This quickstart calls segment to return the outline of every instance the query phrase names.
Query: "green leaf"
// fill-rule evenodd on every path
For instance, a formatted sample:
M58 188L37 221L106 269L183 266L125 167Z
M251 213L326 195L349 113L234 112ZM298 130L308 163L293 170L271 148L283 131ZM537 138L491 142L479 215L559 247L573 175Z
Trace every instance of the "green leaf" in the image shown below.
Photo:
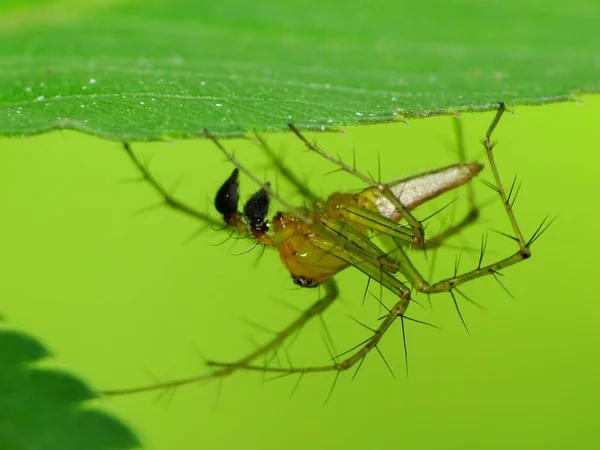
M59 128L71 128L115 139L158 139L201 135L204 127L219 135L233 135L253 129L276 131L285 129L289 121L303 128L392 121L400 118L445 113L454 110L482 110L494 108L499 99L511 105L566 100L583 91L598 91L600 84L600 4L595 0L508 0L482 3L440 0L426 2L375 0L368 2L307 0L300 4L278 0L210 2L186 0L153 1L107 0L92 2L83 0L29 1L23 7L21 2L11 2L0 9L0 110L0 133L4 135L28 135Z
M134 448L140 446L137 438L126 426L114 418L96 409L84 407L84 402L94 399L97 395L80 380L62 371L34 366L41 360L49 356L47 350L36 340L20 332L2 327L0 331L0 446L1 450L27 450L31 449L44 450L114 450Z

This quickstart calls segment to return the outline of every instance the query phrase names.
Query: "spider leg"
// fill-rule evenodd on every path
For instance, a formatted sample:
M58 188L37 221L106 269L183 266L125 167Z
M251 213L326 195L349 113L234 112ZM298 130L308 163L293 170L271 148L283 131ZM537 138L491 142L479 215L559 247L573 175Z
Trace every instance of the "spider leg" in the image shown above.
M177 199L169 193L165 187L161 185L155 177L151 174L149 170L137 157L130 147L129 143L125 142L123 144L124 150L140 173L142 177L142 180L146 181L163 200L165 205L172 209L204 222L205 224L222 227L223 226L223 222L204 212L198 210Z
M210 365L223 368L234 367L238 369L242 369L251 371L274 372L289 374L300 373L310 373L334 371L341 372L347 370L357 363L363 360L373 349L377 349L378 344L382 338L391 326L399 317L403 317L410 301L409 299L400 299L389 311L382 321L380 325L375 331L372 336L358 346L355 352L351 353L348 357L339 362L335 362L329 365L306 367L291 367L287 368L279 367L262 366L253 364L231 364L212 361L207 362Z
M319 200L319 197L304 183L296 176L291 168L285 163L284 159L279 156L275 152L261 135L255 133L255 136L260 145L279 172L283 177L289 181L304 198L309 199L313 202Z
M235 362L229 363L218 369L207 373L180 379L162 382L130 388L99 391L99 394L105 396L114 396L132 394L178 387L218 378L223 378L246 366L250 365L260 357L265 355L269 352L275 350L287 340L292 335L306 325L311 319L324 313L329 306L335 301L338 296L338 288L335 280L328 280L323 285L325 289L324 295L303 312L299 317L278 333L269 341L254 351L241 358ZM213 365L209 361L209 365Z
M531 244L551 225L544 220L531 239L525 241L513 211L512 205L502 184L494 157L494 144L491 140L491 136L505 110L505 104L501 103L497 113L488 130L482 142L485 148L495 180L495 185L491 185L502 201L503 207L509 219L514 235L504 235L517 243L518 248L512 255L488 265L482 265L483 256L485 251L485 239L482 240L482 248L477 268L462 274L453 276L434 283L427 282L414 266L404 251L400 251L397 257L401 262L402 273L406 275L418 291L428 293L450 292L458 286L469 281L485 276L497 274L501 270L531 257Z

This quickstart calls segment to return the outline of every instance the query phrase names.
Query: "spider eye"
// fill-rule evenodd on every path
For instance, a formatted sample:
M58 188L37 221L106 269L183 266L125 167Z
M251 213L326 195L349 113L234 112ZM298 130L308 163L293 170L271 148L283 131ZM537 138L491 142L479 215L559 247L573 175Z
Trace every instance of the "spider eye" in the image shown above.
M215 197L215 206L218 212L221 213L225 222L229 223L229 219L233 216L237 214L239 195L239 185L238 181L239 169L235 168L232 173L219 189Z
M269 230L266 220L268 213L270 201L267 190L263 187L251 196L244 205L243 214L249 226L252 231L265 232ZM267 182L266 187L271 186Z
M315 287L311 278L307 278L302 276L292 276L294 283L298 285L299 286L309 288Z

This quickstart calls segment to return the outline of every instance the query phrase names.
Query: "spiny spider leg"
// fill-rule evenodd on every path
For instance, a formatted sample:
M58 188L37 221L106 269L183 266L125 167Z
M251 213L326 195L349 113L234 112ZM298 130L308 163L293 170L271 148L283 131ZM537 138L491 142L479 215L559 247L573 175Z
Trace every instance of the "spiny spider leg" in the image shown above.
M255 136L260 145L274 165L288 182L290 182L303 197L312 201L313 202L319 200L319 198L306 184L301 182L291 169L280 156L278 156L261 135L255 132Z
M217 220L212 216L206 213L197 210L180 201L172 196L152 175L148 169L135 155L131 149L129 143L124 142L123 145L125 151L142 176L142 180L147 181L150 185L163 199L166 206L209 224L221 227L223 223Z
M322 314L338 297L338 289L335 280L329 280L323 283L325 290L325 294L288 326L277 334L268 342L253 352L226 367L205 374L169 381L156 383L144 386L125 389L104 390L99 392L100 395L109 396L114 396L146 392L161 389L178 387L212 379L225 377L250 364L258 358L277 348L289 337L304 326L312 318Z
M465 216L457 224L450 225L431 238L426 240L425 249L436 249L440 247L445 240L461 232L478 219L480 212L480 207L477 203L473 183L467 183L466 186L469 209ZM458 154L460 163L466 164L467 162L464 138L464 132L461 117L454 115L453 120ZM414 247L418 249L421 247Z
M464 274L454 276L431 284L424 279L411 262L405 253L401 252L398 258L403 262L403 273L413 282L414 286L419 292L428 293L450 292L456 287L466 282L488 275L493 275L502 269L527 259L531 256L530 242L526 242L516 220L513 210L504 190L494 158L493 149L495 144L491 142L491 136L505 110L505 103L500 103L499 109L482 142L485 148L495 180L496 190L502 201L505 211L508 216L515 235L514 239L517 243L519 248L513 255L491 264L481 267L481 258L477 268Z
M291 374L296 373L308 373L334 371L345 371L364 358L371 350L375 349L383 336L395 321L399 317L403 316L409 304L410 299L401 299L392 307L370 339L355 352L341 362L335 362L329 365L308 367L291 367L289 368L261 366L250 364L245 364L241 366L235 364L212 361L207 361L207 365L224 368L232 367L241 368L251 371L272 372L287 373Z
M460 163L467 163L466 152L464 137L464 132L462 123L462 119L458 116L453 116L453 120L455 132L458 153ZM470 212L466 215L468 216L474 211L478 211L478 206L476 200L474 187L471 183L466 186L467 192L467 198L470 208Z

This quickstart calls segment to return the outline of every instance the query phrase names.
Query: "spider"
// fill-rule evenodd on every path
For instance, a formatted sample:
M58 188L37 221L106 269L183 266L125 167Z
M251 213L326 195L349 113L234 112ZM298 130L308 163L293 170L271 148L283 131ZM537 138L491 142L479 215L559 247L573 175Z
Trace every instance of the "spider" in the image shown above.
M483 251L477 268L433 283L428 282L416 268L407 254L407 248L425 250L436 247L477 219L478 211L469 182L484 168L479 163L466 163L463 147L459 141L460 163L386 183L379 183L325 151L309 140L291 123L289 128L309 150L323 156L335 165L366 183L368 187L357 193L333 193L323 201L294 177L290 169L277 159L262 137L256 136L260 145L271 157L280 171L310 202L309 206L298 208L289 204L274 192L269 183L263 183L243 165L205 128L204 133L235 166L231 174L217 191L214 205L228 228L251 236L259 244L277 250L294 283L304 288L324 287L324 294L296 319L264 345L235 362L208 361L211 372L182 379L127 389L102 391L104 395L128 394L185 385L204 380L226 376L238 370L269 372L285 374L335 371L336 375L363 361L369 352L376 348L381 339L396 320L400 319L403 331L406 311L411 302L411 289L427 294L449 293L458 309L455 293L460 285L487 275L497 275L500 270L529 258L531 245L549 226L545 219L528 242L524 238L514 214L511 201L514 181L508 194L503 187L494 158L494 146L491 137L506 108L501 104L482 141L496 183L487 183L500 197L514 233L507 236L516 243L517 250L508 257L487 265L482 265ZM313 318L322 314L338 297L338 288L334 276L352 265L395 295L396 302L369 338L345 354L345 358L322 366L300 367L275 367L257 364L258 358L278 348L287 339ZM469 190L470 209L462 220L431 238L426 238L422 224L412 213L414 208L448 191L466 184ZM133 153L128 143L124 143L124 149L142 175L169 207L207 223L218 223L213 217L192 208L173 197L157 181ZM260 187L245 203L239 212L239 177L240 171ZM369 238L369 233L379 233L390 237L397 244L393 252L385 252ZM276 212L270 224L267 218L270 199L276 199L286 210ZM409 282L399 281L397 274L402 274Z

